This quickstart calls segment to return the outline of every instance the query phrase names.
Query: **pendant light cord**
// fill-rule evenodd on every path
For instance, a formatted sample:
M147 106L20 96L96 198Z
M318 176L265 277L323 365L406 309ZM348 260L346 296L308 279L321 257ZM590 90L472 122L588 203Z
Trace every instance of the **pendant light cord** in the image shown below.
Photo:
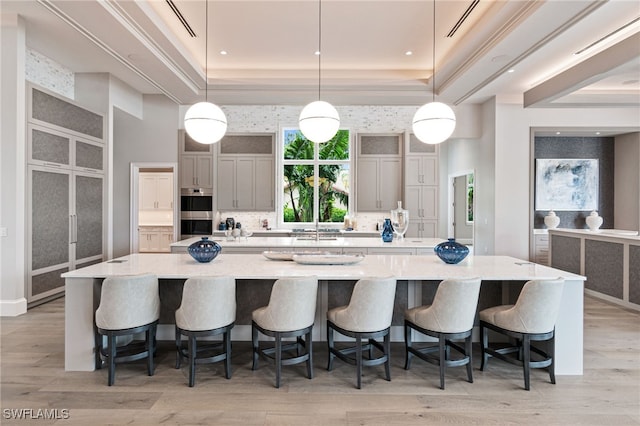
M208 102L208 6L209 0L205 0L206 7L205 8L205 102Z
M436 34L435 26L436 20L436 0L433 0L433 37L432 44L433 42L432 53L432 102L435 102L435 93L436 89L435 80L435 56L436 52L435 50L436 42L435 44Z
M322 4L321 0L319 0L318 5L318 100L321 100L321 55L322 55L321 51L322 29Z

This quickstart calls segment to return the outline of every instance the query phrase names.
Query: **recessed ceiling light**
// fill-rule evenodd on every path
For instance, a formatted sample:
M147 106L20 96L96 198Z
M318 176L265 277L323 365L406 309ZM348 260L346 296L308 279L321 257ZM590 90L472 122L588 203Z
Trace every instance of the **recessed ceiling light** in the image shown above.
M557 130L556 135L560 135L562 133L558 131Z
M316 51L313 53L317 56L321 55L320 54L320 51Z
M220 53L222 55L226 55L229 53L225 50L221 50Z
M510 69L506 72L511 73L512 73L516 70L514 69Z
M598 131L594 133L597 135L600 135L602 133Z
M410 56L414 53L413 52L409 50L410 51L406 51L405 54L406 56Z

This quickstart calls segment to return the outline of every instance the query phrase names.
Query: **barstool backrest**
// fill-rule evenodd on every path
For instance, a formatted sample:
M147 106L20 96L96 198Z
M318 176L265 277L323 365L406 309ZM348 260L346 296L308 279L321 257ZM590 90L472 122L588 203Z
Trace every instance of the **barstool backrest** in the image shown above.
M158 278L152 274L142 275L112 276L105 279L102 284L100 303L95 315L96 327L107 330L122 330L148 324L159 319L160 309Z
M314 325L316 307L318 282L317 277L290 277L278 279L273 285L267 309L268 314L263 318L265 323L260 324L263 328L275 331L289 331L302 329Z
M348 318L349 325L343 328L353 331L360 332L370 332L382 330L390 327L392 321L396 284L396 279L393 277L385 278L364 278L359 280L354 287L349 304L344 312L339 315L344 319Z
M175 313L176 325L183 330L198 331L211 330L227 326L235 321L236 313L236 284L234 278L226 276L218 277L196 277L187 279L184 284L181 305Z
M467 331L473 328L474 321L476 313L481 282L481 278L472 278L468 279L448 279L441 282L438 287L430 310L425 312L430 318L425 318L426 321L422 321L419 313L416 318L421 326L430 330L447 333L458 333ZM424 327L423 323L428 321L428 325Z
M560 278L553 280L536 280L528 281L524 286L515 304L512 308L505 311L496 313L495 320L497 326L513 331L525 333L547 333L554 329L560 306L563 290L564 280Z

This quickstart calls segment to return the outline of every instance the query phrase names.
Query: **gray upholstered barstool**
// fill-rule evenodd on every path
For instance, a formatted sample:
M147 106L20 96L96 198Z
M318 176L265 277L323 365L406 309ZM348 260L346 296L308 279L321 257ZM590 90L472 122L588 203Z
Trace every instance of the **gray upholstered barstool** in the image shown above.
M155 337L160 311L160 302L158 290L158 278L154 275L147 275L119 276L107 277L102 284L100 303L95 313L95 323L96 327L95 338L96 351L95 356L96 369L102 368L103 359L108 363L108 386L113 385L115 378L115 364L147 358L147 365L148 375L152 376L154 372L153 358L155 350ZM116 337L134 335L145 331L145 343L141 344L135 342L119 348L116 347ZM103 336L107 336L107 349L103 344Z
M190 278L185 281L183 289L181 306L175 311L176 368L180 369L182 357L189 361L189 386L193 387L195 383L195 365L199 364L225 361L225 375L227 379L231 378L231 342L230 333L235 323L236 307L235 278L224 276L222 277L206 277ZM209 341L197 343L199 338L222 335L222 342ZM182 335L187 336L187 342L186 349L182 339Z
M349 364L356 365L357 383L357 388L361 389L362 366L373 366L385 363L386 380L390 381L390 330L393 312L396 284L395 277L387 278L368 278L359 280L355 285L348 305L334 308L327 312L327 336L329 355L327 370L331 371L333 367L333 361L336 356ZM334 340L334 331L355 339L355 346L338 349L335 345ZM374 348L378 349L382 354L377 357L373 358ZM368 359L363 358L363 351L368 351ZM383 344L375 340L381 337L385 340ZM362 345L362 339L367 339L368 343Z
M562 296L564 280L560 278L553 280L536 280L527 282L522 289L515 305L503 305L485 309L479 313L482 350L482 357L481 370L485 369L490 355L514 364L523 366L525 389L530 390L530 368L543 368L548 367L551 383L555 384L554 363L555 339L555 324L558 314ZM503 334L515 340L515 345L498 349L489 348L487 329ZM546 341L548 347L546 351L531 344L532 341ZM542 358L533 361L531 352L536 354ZM515 353L518 357L506 356L511 353Z
M316 277L295 277L278 279L273 285L268 305L254 310L252 314L253 371L257 369L259 355L275 362L276 370L276 388L280 387L282 365L289 365L301 363L306 361L308 378L313 379L312 331L315 318L318 282ZM261 349L258 338L259 332L276 340L274 346ZM283 346L283 339L295 337L295 342ZM295 355L284 358L282 354L295 349Z
M440 366L440 388L445 389L445 368L466 365L468 381L473 383L472 370L472 331L477 308L481 279L477 278L469 279L446 279L439 284L432 304L413 308L405 311L405 334L406 356L405 369L409 370L413 356ZM414 347L412 340L412 330L438 339L438 344L419 347ZM451 348L462 354L462 358L451 359ZM464 348L452 341L464 339Z

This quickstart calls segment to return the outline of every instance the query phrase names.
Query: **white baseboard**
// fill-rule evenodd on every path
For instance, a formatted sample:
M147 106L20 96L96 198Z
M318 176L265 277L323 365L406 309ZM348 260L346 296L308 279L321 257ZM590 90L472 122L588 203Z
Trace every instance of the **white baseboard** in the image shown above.
M14 300L0 300L0 316L5 317L9 317L21 315L27 312L27 302L25 298L21 298Z

